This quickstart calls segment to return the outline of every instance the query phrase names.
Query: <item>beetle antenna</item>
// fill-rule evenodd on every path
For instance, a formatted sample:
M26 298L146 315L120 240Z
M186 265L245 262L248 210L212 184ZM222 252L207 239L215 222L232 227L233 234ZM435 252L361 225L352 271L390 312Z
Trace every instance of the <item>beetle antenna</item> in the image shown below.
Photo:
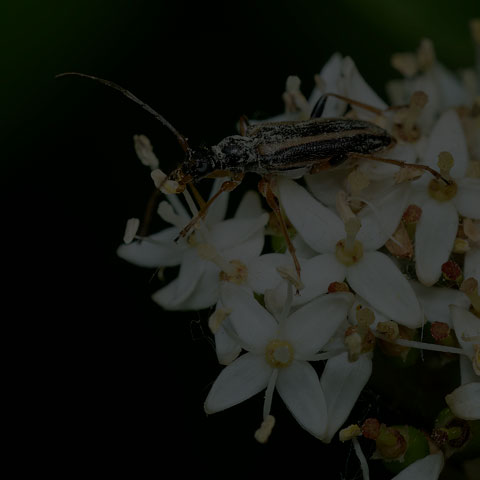
M189 152L189 146L186 138L177 131L170 122L169 122L161 115L144 102L138 98L128 90L111 81L100 78L94 76L76 72L66 72L54 76L58 78L71 75L78 76L94 80L103 84L120 92L128 98L141 106L145 110L151 114L174 134L185 153Z

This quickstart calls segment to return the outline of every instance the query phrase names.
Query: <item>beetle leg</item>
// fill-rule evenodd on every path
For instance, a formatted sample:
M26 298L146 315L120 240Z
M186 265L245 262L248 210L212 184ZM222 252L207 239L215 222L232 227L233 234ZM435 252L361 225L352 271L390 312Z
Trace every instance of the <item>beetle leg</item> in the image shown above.
M374 113L378 115L382 115L384 111L375 107L341 95L334 93L324 93L319 99L313 108L310 118L317 118L321 117L325 107L327 97L332 96L344 101L349 104L354 105Z
M258 184L258 188L260 192L266 199L267 203L274 213L281 228L284 237L286 241L289 252L293 260L298 278L300 281L300 274L301 268L296 253L295 248L292 243L287 228L286 223L281 210L277 199L272 189L270 178L263 177ZM297 295L299 292L297 288Z
M202 205L197 214L191 220L181 231L175 240L176 242L180 237L185 237L188 233L198 222L200 220L204 218L209 208L216 199L224 192L230 192L236 188L241 182L243 178L244 174L237 174L232 180L226 181L222 184L217 192L206 202Z

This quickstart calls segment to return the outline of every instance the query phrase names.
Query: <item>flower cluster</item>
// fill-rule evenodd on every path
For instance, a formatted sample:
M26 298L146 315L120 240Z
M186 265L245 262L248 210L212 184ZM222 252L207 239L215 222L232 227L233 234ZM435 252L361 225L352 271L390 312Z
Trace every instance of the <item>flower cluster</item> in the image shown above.
M335 53L315 78L316 86L308 99L302 94L298 77L288 77L284 94L285 112L267 121L305 121L323 93L330 93L322 116L365 120L384 128L396 141L394 147L377 154L380 160L351 158L336 168L302 175L271 175L268 179L296 253L289 252L278 217L262 204L259 193L246 191L232 218L225 218L230 195L226 191L215 200L187 236L180 232L205 204L195 188L183 192L185 204L172 192L158 206L158 215L171 226L148 237L137 233L139 221L131 219L118 256L139 266L151 268L177 267L178 275L154 294L152 299L165 310L209 310L208 324L214 338L218 360L224 366L204 402L208 415L230 408L264 391L263 419L254 437L261 443L267 442L275 426L273 395L275 388L299 425L322 442L330 443L338 433L341 441L352 440L364 477L368 479L368 464L359 442L375 442L376 454L399 479L436 479L446 459L473 441L472 425L480 419L480 95L474 70L465 71L460 79L437 61L431 41L423 40L417 52L396 54L391 61L404 77L387 84L393 107L389 107L367 84L351 59ZM380 417L345 426L358 397L371 378L374 362L385 362L386 357L396 368L418 362L437 370L452 362L459 362L459 383L443 398L445 410L428 434L406 426L386 426ZM150 143L144 136L135 136L135 148L143 163L151 167L154 179L162 176ZM471 22L476 46L480 50L480 21ZM430 167L438 176L413 168L415 164ZM226 179L214 180L212 197ZM424 446L420 453L410 450L412 444ZM433 356L427 360L422 353L431 351ZM165 192L165 182L156 182ZM350 104L340 97L356 100Z

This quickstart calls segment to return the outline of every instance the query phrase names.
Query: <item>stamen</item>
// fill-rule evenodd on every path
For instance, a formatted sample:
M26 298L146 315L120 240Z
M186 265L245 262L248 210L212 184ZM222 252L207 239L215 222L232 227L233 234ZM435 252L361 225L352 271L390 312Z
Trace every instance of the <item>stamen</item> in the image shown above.
M399 328L397 323L393 321L386 321L384 322L380 322L378 323L376 328L377 332L383 335L393 341L399 337Z
M467 218L466 217L463 221L463 230L468 239L475 243L480 241L480 223L478 223L478 224L471 219Z
M361 227L360 221L357 217L353 217L348 220L345 224L346 237L345 242L345 252L353 252L355 245L355 238Z
M440 170L440 174L444 177L449 179L451 178L449 173L452 168L454 164L454 160L452 154L449 152L441 152L438 156L438 160L437 164Z
M410 340L399 338L391 340L386 336L378 332L374 332L374 335L378 338L387 342L403 346L410 348L417 348L423 350L439 351L439 352L459 354L462 355L469 356L467 352L461 348L453 347L449 347L441 345L426 343Z
M268 415L266 419L262 423L259 429L254 434L255 438L259 443L263 444L267 442L275 424L275 419L272 415Z
M455 238L454 244L452 252L456 254L464 254L470 250L470 245L468 240L464 238L456 237L458 238Z
M130 244L136 237L136 235L140 225L140 220L137 218L132 218L127 221L124 235L123 240L125 244Z
M421 135L416 123L423 109L428 101L428 97L426 93L422 91L417 91L412 94L409 106L406 108L400 109L395 116L395 134L401 139L407 142L414 142L418 140Z
M272 404L273 394L278 376L279 371L276 367L272 373L269 380L265 394L265 397L263 409L263 416L264 422L270 416L271 404Z
M433 43L430 39L424 38L421 42L419 48L417 52L417 60L419 65L421 69L425 71L429 69L434 65L436 58Z
M478 315L480 315L480 298L478 286L478 282L474 277L469 277L463 281L460 287L460 290L465 293L468 297L470 301L474 311Z
M358 169L355 169L348 175L347 180L350 190L353 195L357 195L363 190L370 185L370 179L363 172Z
M166 194L176 194L182 192L182 186L179 185L178 182L168 179L165 173L159 169L156 169L151 172L151 177L154 183L155 187L161 191Z
M357 424L353 424L339 431L339 439L342 443L343 442L351 440L356 437L362 435L362 432L360 428Z
M158 169L159 165L159 161L155 154L154 154L152 145L148 137L144 135L134 135L134 146L136 153L142 164L149 167L153 170Z
M276 267L276 269L280 276L284 279L291 285L295 287L297 291L304 289L304 285L299 278L297 273L295 269L290 267L282 266Z
M369 469L367 461L365 455L364 455L359 442L357 438L353 438L352 441L354 448L356 454L360 463L361 469L362 470L363 480L369 480Z
M180 230L184 227L185 223L184 218L176 214L172 206L169 202L164 200L160 203L158 207L157 212L162 219L167 222L175 226Z

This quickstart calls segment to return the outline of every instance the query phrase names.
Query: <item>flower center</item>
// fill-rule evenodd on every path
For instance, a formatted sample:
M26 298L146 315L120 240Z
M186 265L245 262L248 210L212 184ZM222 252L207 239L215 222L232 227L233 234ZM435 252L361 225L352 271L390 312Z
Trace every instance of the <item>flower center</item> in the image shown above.
M345 265L348 266L352 265L360 260L363 256L363 245L357 240L355 238L361 226L360 222L355 216L346 221L345 226L346 233L347 235L345 239L338 242L336 246L336 256L339 261Z
M270 341L266 348L265 355L267 363L274 368L281 368L289 366L293 360L294 356L294 351L293 347L289 342L282 340L275 339L275 340Z
M246 282L248 274L248 270L246 266L242 262L238 260L232 260L229 262L232 268L228 269L228 271L222 270L220 273L220 280L224 281L228 281L238 285L244 284Z
M454 164L454 160L452 156L449 152L443 152L439 154L438 161L441 176L451 181L447 184L441 180L436 178L431 180L428 187L428 192L431 197L440 202L450 201L456 195L458 188L457 184L452 179L450 175L450 171Z

